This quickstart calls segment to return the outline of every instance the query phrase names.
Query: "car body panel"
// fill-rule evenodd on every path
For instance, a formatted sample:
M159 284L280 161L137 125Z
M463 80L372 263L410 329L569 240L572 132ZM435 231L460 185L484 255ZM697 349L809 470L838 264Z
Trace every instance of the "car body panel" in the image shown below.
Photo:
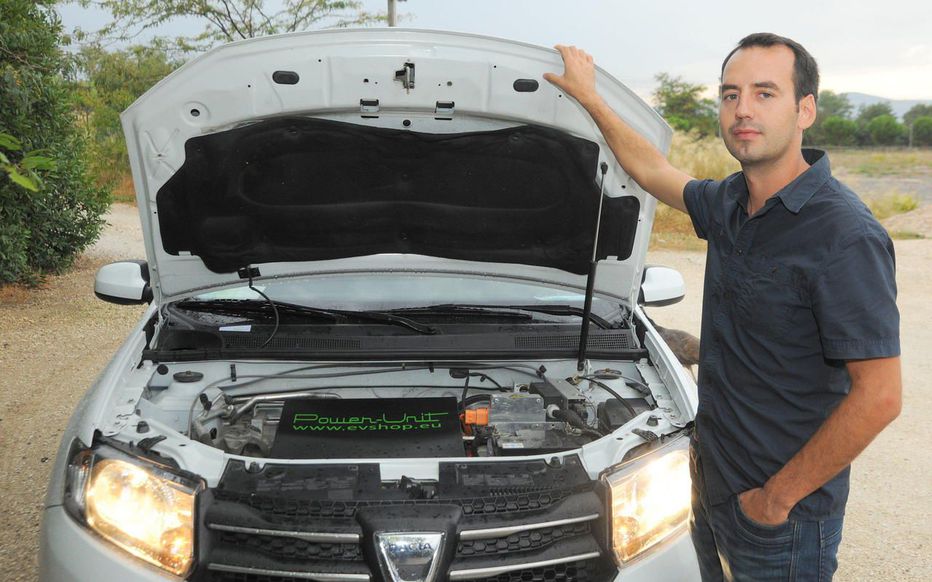
M434 132L471 131L528 124L558 129L599 144L599 159L606 164L605 189L607 197L634 196L640 201L639 226L631 256L624 260L602 260L594 289L636 299L656 201L626 175L610 152L594 122L578 104L541 79L544 72L560 70L562 65L557 51L525 44L467 34L395 29L366 29L316 32L252 39L222 46L196 58L160 82L126 110L122 116L145 237L153 291L157 302L172 300L208 289L242 282L237 273L214 273L196 256L167 254L161 242L156 196L159 191L184 163L186 140L264 119L293 116L353 119L353 123L397 127L407 118L411 131ZM367 269L374 265L391 270L427 271L435 269L485 276L556 282L583 289L586 276L542 266L446 259L416 254L382 254L320 261L272 262L256 265L264 278ZM597 85L608 104L661 151L668 149L672 131L654 111L609 74L598 70ZM417 64L417 84L408 90L392 76L406 61ZM294 71L302 81L291 86L273 82L274 71ZM360 100L379 99L378 119L363 118ZM513 87L515 79L537 79L540 87L534 92L517 92ZM437 102L455 102L453 121L437 118ZM592 180L599 178L594 168Z

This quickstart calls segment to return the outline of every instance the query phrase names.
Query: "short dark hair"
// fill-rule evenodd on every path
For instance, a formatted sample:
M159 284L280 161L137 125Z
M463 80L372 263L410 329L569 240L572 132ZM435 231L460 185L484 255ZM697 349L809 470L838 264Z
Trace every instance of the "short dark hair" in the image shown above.
M737 45L726 57L723 62L721 74L723 78L725 67L730 59L738 50L751 47L770 47L780 45L785 46L793 52L795 58L793 76L796 103L811 93L818 102L819 73L817 63L810 53L799 43L788 38L771 33L753 33L740 40Z

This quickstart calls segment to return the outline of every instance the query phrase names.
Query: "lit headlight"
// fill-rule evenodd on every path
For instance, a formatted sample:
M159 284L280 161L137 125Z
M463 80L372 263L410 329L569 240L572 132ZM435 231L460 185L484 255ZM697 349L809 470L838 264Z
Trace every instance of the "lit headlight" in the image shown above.
M611 532L613 549L619 565L627 562L682 530L686 523L690 508L691 490L688 455L688 438L678 438L660 449L641 458L622 465L612 472L603 476L610 492Z
M69 467L66 507L89 528L125 551L179 576L185 575L193 564L194 546L195 497L200 488L199 483L116 451L101 448L79 452Z

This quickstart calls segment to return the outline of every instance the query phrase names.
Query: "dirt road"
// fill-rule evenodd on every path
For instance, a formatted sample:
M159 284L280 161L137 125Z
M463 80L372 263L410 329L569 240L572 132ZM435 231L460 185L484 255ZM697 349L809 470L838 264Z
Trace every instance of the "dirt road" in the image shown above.
M93 298L93 274L100 265L118 258L140 258L143 253L136 208L117 204L109 216L110 225L101 241L80 259L72 273L50 279L46 288L31 293L0 293L0 508L0 571L5 581L33 581L36 576L37 537L43 495L60 435L78 399L100 371L142 312L141 307L118 307ZM932 347L932 240L897 241L905 389L903 414L855 463L837 580L843 582L883 580L924 582L932 579L932 448L928 439L932 422L932 360L923 351ZM683 328L698 335L704 255L686 252L654 252L648 262L675 267L683 273L688 285L687 299L678 304L650 312L661 325Z

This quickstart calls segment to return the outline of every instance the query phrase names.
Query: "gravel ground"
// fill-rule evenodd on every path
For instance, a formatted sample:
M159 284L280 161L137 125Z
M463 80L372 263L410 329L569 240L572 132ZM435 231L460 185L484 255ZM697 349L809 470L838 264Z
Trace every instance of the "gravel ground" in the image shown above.
M135 207L116 204L108 217L110 224L100 242L83 255L69 274L49 279L46 288L27 293L0 294L0 505L6 509L0 520L0 570L5 581L31 581L36 578L37 540L43 494L61 433L75 405L142 313L141 306L121 307L95 300L92 290L94 273L99 266L115 259L144 256ZM932 360L922 353L932 346L932 301L932 242L925 240L897 241L905 389L903 415L854 463L852 488L841 551L837 582L884 580L925 582L932 579L932 452L927 440L932 420L932 389L925 379L932 376ZM648 262L678 268L689 286L686 300L676 305L652 310L651 314L661 325L677 327L698 335L704 258L702 253L659 251L650 254Z
M909 212L893 216L887 219L883 222L884 226L891 232L912 233L926 239L932 239L932 204L927 204Z
M833 176L843 182L855 192L866 198L886 195L892 193L906 194L914 197L924 204L932 203L932 189L929 184L932 180L932 169L926 167L913 170L912 174L906 175L870 176L843 168L833 168Z

